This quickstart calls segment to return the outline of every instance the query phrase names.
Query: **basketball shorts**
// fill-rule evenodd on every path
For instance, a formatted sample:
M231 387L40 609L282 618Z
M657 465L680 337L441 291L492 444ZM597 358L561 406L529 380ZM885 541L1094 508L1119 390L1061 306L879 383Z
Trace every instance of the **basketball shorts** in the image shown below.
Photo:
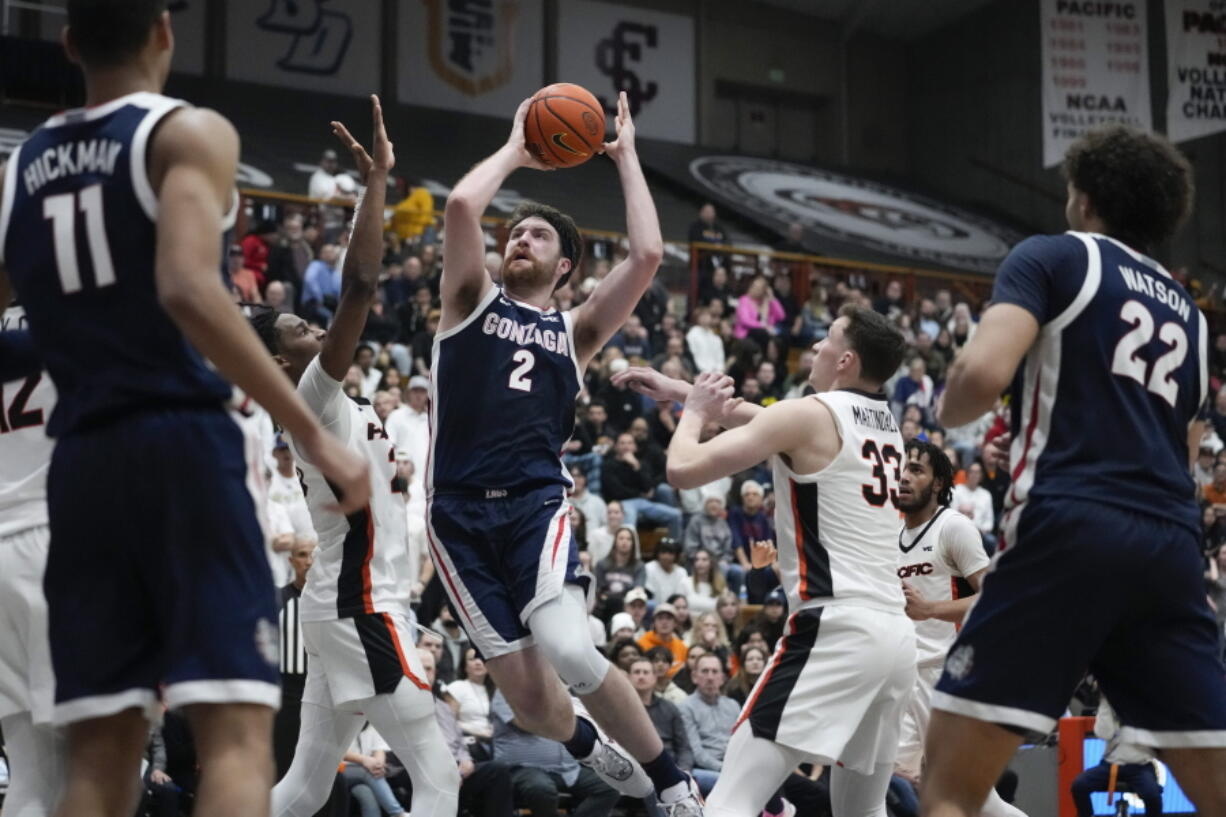
M307 677L302 701L321 706L339 705L394 692L401 681L406 679L422 690L429 691L423 664L415 649L412 629L407 618L399 614L369 613L328 621L302 622L303 640L307 655Z
M916 659L914 627L901 611L896 613L845 604L804 609L792 615L775 652L743 708L738 724L748 723L753 735L789 747L824 765L839 763L857 773L870 774L878 764L893 764L898 749L901 711L915 683Z
M47 612L43 589L43 576L48 553L49 528L43 525L0 538L0 719L23 711L30 712L34 724L50 723L52 714L54 678L51 668L47 627Z
M942 667L940 664L918 667L915 686L903 709L902 715L898 755L895 762L896 767L913 777L918 777L921 771L924 754L924 746L931 713L931 700L935 686L941 675Z
M568 520L569 503L560 484L521 491L489 491L490 497L436 493L429 503L427 519L431 553L450 600L473 645L488 659L523 649L534 643L527 625L530 615L541 605L559 596L567 583L587 587L588 577L579 575L578 550Z
M172 708L195 703L250 703L278 706L278 614L258 511L263 508L263 466L257 437L243 419L220 408L161 408L139 412L112 423L63 437L55 447L47 480L51 538L45 578L52 660L56 678L54 721L64 723L107 716L136 706L152 713L161 686L165 703Z
M1086 671L1092 673L1119 716L1122 741L1152 748L1226 747L1226 680L1213 616L1207 603L1199 538L1191 529L1160 517L1089 501L1040 497L1012 510L1005 523L1016 531L985 577L982 591L950 651L933 699L933 707L1026 731L1045 733L1053 728Z

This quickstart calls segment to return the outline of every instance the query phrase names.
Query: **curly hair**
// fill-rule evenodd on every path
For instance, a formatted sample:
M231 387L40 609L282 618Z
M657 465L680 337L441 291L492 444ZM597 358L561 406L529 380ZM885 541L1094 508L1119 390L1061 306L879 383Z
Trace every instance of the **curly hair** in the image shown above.
M271 309L255 312L248 321L272 356L280 353L278 330L276 326L279 313Z
M1191 212L1194 190L1191 166L1182 153L1163 137L1124 126L1113 126L1090 131L1069 147L1063 166L1064 177L1073 187L1087 196L1110 235L1139 250L1147 251L1172 237Z
M942 486L938 496L938 505L943 506L948 506L952 504L952 491L954 476L952 463L942 449L929 442L913 439L905 444L905 450L908 460L913 451L920 456L926 456L933 473L934 481L940 480Z

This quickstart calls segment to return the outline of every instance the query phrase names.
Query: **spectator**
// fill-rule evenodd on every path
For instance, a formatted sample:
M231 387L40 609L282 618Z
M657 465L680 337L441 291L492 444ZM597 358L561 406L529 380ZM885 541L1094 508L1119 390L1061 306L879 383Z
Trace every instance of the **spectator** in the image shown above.
M708 551L734 591L739 592L744 573L736 555L733 533L725 517L723 493L713 493L703 499L703 512L690 518L685 533L685 548L688 558L693 559L693 555L701 548Z
M897 280L891 280L887 283L884 294L872 302L872 308L879 313L892 319L896 318L904 312L903 295L903 288L901 282Z
M393 208L391 227L400 241L415 242L423 238L428 230L431 234L426 240L433 240L433 230L435 222L435 208L433 195L422 183L420 179L412 179L407 182L408 194Z
M623 640L627 639L632 641L636 639L638 632L638 626L633 618L630 614L623 611L613 615L610 621L609 628L609 641Z
M228 252L228 271L231 288L238 296L240 301L247 303L261 303L259 281L255 272L245 266L243 248L238 244L232 244Z
M971 520L983 537L985 546L990 554L995 550L995 539L993 532L995 521L991 494L981 486L983 475L983 465L975 461L966 469L966 480L964 484L953 486L952 506Z
M535 735L520 728L515 722L513 712L500 690L492 700L491 709L494 722L494 759L510 765L515 804L531 811L533 817L558 817L558 799L561 792L569 793L573 799L569 812L572 817L608 817L619 798L618 792L601 781L593 770L579 765L560 743Z
M428 313L424 329L414 337L411 346L411 353L413 360L413 372L415 376L429 377L430 373L434 340L441 317L441 310L433 309Z
M726 229L718 222L715 206L707 201L700 208L697 220L689 226L687 234L690 243L717 244L728 244L729 238ZM719 253L705 248L701 249L692 248L690 252L698 254L699 262L700 281L708 277L713 269L722 265L724 257Z
M608 509L605 500L593 490L589 489L587 474L581 466L572 465L569 470L573 485L569 495L570 503L582 512L585 519L591 521L590 527L601 526L607 515ZM598 556L593 552L593 559L597 562L605 556L604 552ZM589 541L589 553L593 549Z
M429 378L419 375L414 375L408 380L407 403L394 410L385 425L388 436L398 452L406 452L413 463L418 482L420 482L425 472L429 448L429 416L428 412L429 392Z
M1226 463L1218 462L1212 469L1212 482L1203 489L1204 499L1212 505L1226 505Z
M635 527L640 514L648 523L667 526L671 537L678 540L681 535L681 513L678 508L653 500L655 486L650 474L646 472L636 455L637 446L634 436L628 432L618 435L613 455L605 458L602 470L602 492L606 499L616 499L620 501L628 526Z
M349 175L339 171L338 158L334 150L328 149L323 152L319 166L310 177L308 191L309 197L320 202L319 209L323 232L323 240L329 242L335 241L344 228L346 217L346 206L356 205L358 186L356 181Z
M731 699L720 693L726 678L723 665L716 656L707 654L697 660L694 675L696 690L679 706L694 757L695 766L692 773L705 797L718 779L728 741L739 716L740 707Z
M646 708L654 726L666 749L684 772L693 769L694 760L683 720L677 703L660 694L658 688L658 674L651 659L647 657L639 657L631 663L628 671L632 685Z
M563 447L562 456L563 463L573 475L576 468L582 469L585 484L590 490L590 495L599 495L601 487L601 471L603 456L601 452L594 450L596 439L590 434L587 422L576 422L571 437ZM592 517L597 520L604 519L603 509Z
M628 525L623 525L615 534L611 551L607 557L596 565L595 576L598 597L606 603L606 609L619 610L624 596L633 588L642 586L646 577L645 567L641 561L637 531Z
M640 634L645 632L649 625L647 618L647 593L640 585L630 589L626 594L623 601L623 611L632 617L635 625L635 632Z
M728 270L723 265L716 265L710 272L706 281L700 281L699 292L699 303L707 307L711 314L713 329L717 328L720 318L735 311L737 303L737 297L730 284Z
M723 665L727 662L731 654L731 643L726 629L718 614L709 612L701 614L697 618L689 640L691 651L695 648L701 648L704 652L717 656ZM692 674L694 668L691 663L690 670Z
M729 681L725 687L724 694L736 701L738 705L743 707L753 687L764 671L768 658L766 651L756 646L746 645L741 652L740 661L740 666L736 673Z
M765 598L762 609L751 622L761 630L769 648L773 648L782 636L786 622L787 604L786 596L782 587L776 587Z
M447 691L460 707L456 715L458 725L470 745L488 745L493 733L493 726L490 714L490 703L496 687L481 657L474 648L468 647L465 651L457 680L447 686ZM488 757L488 747L479 753Z
M326 244L321 248L319 257L308 265L304 278L302 303L304 315L309 321L313 320L326 327L330 322L340 295L341 271L337 264L340 253L339 248L334 244Z
M974 332L976 327L971 315L969 307L965 302L959 302L954 309L954 313L947 327L951 333L952 345L955 351L961 350L970 339Z
M736 673L740 668L740 657L747 647L757 647L769 655L772 648L767 643L766 636L758 625L751 622L741 630L734 642L734 648L731 652L729 660L729 672Z
M606 503L606 512L604 517L596 520L589 520L587 531L588 546L593 566L593 574L596 566L611 552L614 534L625 524L624 513L620 502L613 500Z
M432 622L431 627L442 639L443 657L436 656L438 676L445 685L455 681L458 674L457 668L463 668L465 655L469 650L469 638L454 616L450 605L444 605L440 610L437 618Z
M700 546L689 559L692 573L690 578L691 590L689 600L692 609L698 613L714 612L718 597L726 590L725 578L710 551Z
M315 251L307 237L302 214L291 212L283 218L278 236L270 248L266 273L269 283L280 283L285 289L285 300L291 305L297 302L301 293L306 268L315 256ZM266 300L270 300L266 290L265 295Z
M270 309L280 314L288 314L293 312L292 298L287 293L286 284L279 281L272 281L267 284L264 296L264 303Z
M180 810L180 788L167 772L167 755L160 724L155 724L150 727L145 757L147 764L142 783L142 813L152 817L178 817ZM29 813L22 809L23 814Z
M707 653L706 648L701 645L691 645L687 651L686 665L674 676L673 682L688 695L694 691L693 672L694 666L698 658Z
M644 656L643 651L632 637L613 639L607 649L606 654L609 660L622 671L627 672L633 661ZM620 616L624 615L629 618L628 613L614 616L615 621ZM613 632L619 632L623 629L617 626Z
M624 385L607 382L597 392L598 399L604 405L608 418L607 430L611 436L616 432L627 431L634 418L644 415L643 398ZM623 357L611 361L609 365L609 375L615 374L628 368L629 364Z
M734 334L737 339L751 338L761 347L765 347L769 338L778 332L777 325L786 317L782 305L774 298L764 276L757 275L752 280L746 293L739 298L737 307Z
M893 406L896 416L901 415L905 407L912 405L919 407L923 417L927 417L932 406L934 391L933 379L926 374L926 364L923 356L917 355L909 362L908 374L897 381L893 396Z
M648 332L638 314L632 314L619 331L612 336L607 345L621 350L626 358L639 358L644 361L650 360L652 353L652 349Z
M915 347L916 355L924 361L926 373L934 383L939 384L943 383L946 369L946 359L935 350L933 343L935 335L931 335L925 331L919 331L915 339Z
M665 537L658 542L656 548L656 560L645 563L645 578L643 586L655 600L665 600L676 594L686 596L693 590L687 570L678 564L682 550L680 544L675 540Z
M418 649L427 650L433 654L438 677L443 684L447 684L455 679L455 669L450 652L444 648L444 640L441 635L421 627L418 632L417 645Z
M693 324L685 334L685 340L698 372L724 371L726 361L722 338L713 328L713 319L709 307L699 305L693 312Z
M1202 488L1214 482L1214 466L1215 460L1213 448L1203 444L1199 447L1197 460L1193 468L1193 477L1197 487ZM1222 488L1226 488L1225 483Z
M391 817L403 817L406 813L393 791L386 777L388 770L386 757L389 747L372 725L367 723L355 738L349 750L344 756L343 774L354 800L360 804L362 817L379 817L381 811Z
M1100 764L1081 772L1070 786L1078 817L1089 817L1095 813L1091 801L1091 793L1105 791L1116 781L1125 785L1144 801L1144 811L1147 816L1163 814L1163 787L1157 780L1151 752L1144 748L1123 742L1119 735L1120 723L1105 697L1100 703L1095 722L1094 733L1108 742Z
M782 384L777 378L775 365L769 360L763 360L759 365L755 375L760 395L757 401L760 405L767 406L782 398Z
M374 367L375 352L373 347L364 343L358 345L355 351L354 362L362 372L361 395L364 399L372 399L376 392L383 377L383 372Z
M645 653L649 653L653 648L662 647L668 650L672 657L672 662L667 672L670 678L678 672L685 661L687 649L681 638L676 636L676 610L670 603L662 602L656 606L652 620L652 628L639 638L637 643Z
M724 592L717 601L716 613L724 629L725 640L730 642L739 634L740 624L740 598L729 590Z
M764 508L765 493L761 484L754 480L746 480L741 486L740 492L742 501L741 506L731 509L727 519L731 532L735 556L745 575L749 601L753 603L761 603L766 594L778 584L778 578L771 569L754 570L750 560L750 549L753 543L759 541L774 542L775 536L772 521Z
M257 286L262 289L266 282L271 248L278 239L278 229L275 222L268 220L260 220L240 242L243 253L243 264L244 268L251 270L256 280Z
M666 472L666 456L663 448L652 436L648 420L642 417L638 417L631 421L628 431L635 439L635 453L648 480L653 483L655 499L664 504L677 506L676 491L667 483Z
M652 664L655 678L655 691L661 697L675 704L679 704L687 697L686 693L671 680L674 674L673 665L673 654L667 647L658 646L646 651L645 656Z

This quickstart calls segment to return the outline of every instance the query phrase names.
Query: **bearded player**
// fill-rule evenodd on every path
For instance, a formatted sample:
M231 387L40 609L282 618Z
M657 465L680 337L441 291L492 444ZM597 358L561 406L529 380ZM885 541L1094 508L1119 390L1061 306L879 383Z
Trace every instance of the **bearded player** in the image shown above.
M628 104L623 93L618 100L617 139L602 146L617 167L625 199L629 252L582 305L563 313L549 307L554 290L571 276L582 255L582 240L572 219L552 207L524 203L511 217L498 287L485 270L485 238L480 219L507 177L521 167L544 169L524 147L524 122L530 102L520 105L508 142L461 179L448 198L441 288L442 318L434 343L431 391L431 451L427 470L428 524L431 552L458 617L514 711L518 726L563 743L571 754L624 794L644 798L654 789L666 814L679 817L701 814L701 804L692 782L669 757L628 679L610 666L591 641L576 546L568 521L569 476L559 454L572 432L584 368L628 317L656 274L663 250L656 210L638 161ZM577 717L565 687L580 697L589 712L621 745L609 741L587 717Z
M906 599L906 613L915 623L918 663L915 689L904 710L896 773L916 783L921 776L924 742L930 715L932 692L941 672L945 656L990 564L978 531L967 517L952 508L953 467L944 452L934 444L913 439L906 446L906 459L899 485L899 508L906 516L898 536L899 558L898 572ZM1001 799L993 789L980 813L986 817L1022 817L1023 813Z

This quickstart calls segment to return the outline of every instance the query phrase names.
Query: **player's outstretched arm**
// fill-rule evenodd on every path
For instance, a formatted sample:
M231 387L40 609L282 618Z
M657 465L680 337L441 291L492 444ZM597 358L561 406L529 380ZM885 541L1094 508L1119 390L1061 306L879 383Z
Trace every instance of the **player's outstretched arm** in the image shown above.
M703 373L697 378L686 401L684 410L667 452L667 477L670 484L679 489L693 489L753 466L777 453L789 451L813 440L838 440L838 433L829 410L817 401L782 401L762 410L748 423L715 436L707 442L699 442L701 430L707 422L719 422L740 403L732 398L733 388L731 378L719 373Z
M584 367L626 321L649 286L663 258L663 243L656 209L638 158L635 143L635 130L626 95L623 91L619 94L615 141L603 145L603 150L617 166L625 201L629 253L626 259L613 268L592 293L588 300L574 311L574 327L576 351L580 366Z
M367 152L342 123L334 121L331 125L333 132L353 156L366 192L357 209L350 243L342 271L341 294L337 309L321 348L320 363L324 371L336 381L343 381L351 365L372 304L377 294L383 254L383 222L388 174L395 164L394 148L387 136L380 100L372 94L372 135L371 152Z
M632 366L614 375L611 379L615 385L626 385L632 390L657 401L671 400L685 403L692 388L691 384L683 380L671 378L652 368ZM725 414L718 421L723 428L733 428L750 422L763 408L755 404L740 401Z
M524 122L531 100L523 100L516 112L511 132L505 145L473 168L456 185L449 196L445 208L443 259L443 272L440 284L442 311L439 331L445 331L460 323L469 316L492 285L484 266L485 244L480 219L507 177L519 168L526 167L544 170L550 169L533 158L526 147L524 136Z
M347 513L364 505L369 498L370 484L367 465L319 427L317 420L276 365L224 289L219 275L222 219L231 202L239 149L238 137L230 123L216 112L203 109L184 109L169 115L154 137L150 158L150 175L159 199L155 279L160 303L185 336L225 376L273 415L294 437L315 464L340 487L343 497L340 509Z
M938 412L938 421L945 428L961 426L974 421L992 408L996 400L1009 385L1019 364L1037 337L1040 325L1031 312L1015 304L999 303L990 307L984 314L973 337L955 358L947 375L946 387Z

